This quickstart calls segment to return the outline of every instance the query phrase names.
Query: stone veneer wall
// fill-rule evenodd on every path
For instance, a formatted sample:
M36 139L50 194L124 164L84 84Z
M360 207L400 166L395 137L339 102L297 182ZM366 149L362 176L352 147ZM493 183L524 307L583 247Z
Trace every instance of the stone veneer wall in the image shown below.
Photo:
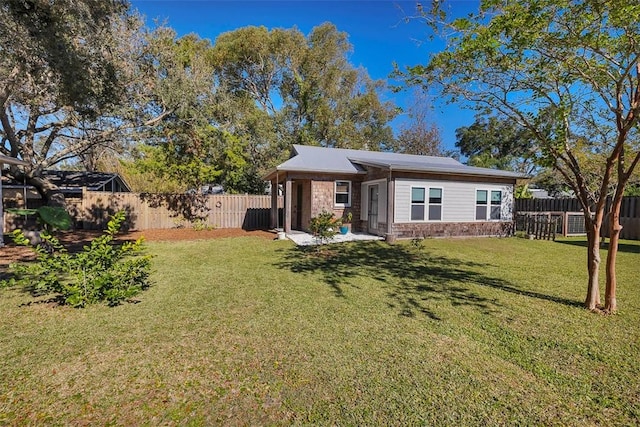
M336 218L341 218L347 212L351 211L353 215L353 220L352 229L357 232L360 228L357 220L360 215L360 205L361 201L360 192L360 182L351 180L351 206L347 208L338 208L334 207L334 184L335 180L331 180L315 180L311 181L311 205L310 209L311 213L310 217L314 217L325 211L333 212Z
M392 225L393 235L398 238L410 238L451 237L497 236L511 236L514 231L514 222L479 222L457 223L436 222L422 223L397 223Z
M325 181L313 180L311 183L311 218L316 216L324 211L332 212L334 207L333 197L334 189L334 181Z

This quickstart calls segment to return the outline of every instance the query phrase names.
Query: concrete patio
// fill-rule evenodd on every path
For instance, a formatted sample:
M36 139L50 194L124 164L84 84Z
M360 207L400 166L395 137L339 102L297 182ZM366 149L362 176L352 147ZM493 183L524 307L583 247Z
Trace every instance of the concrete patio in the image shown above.
M330 243L340 243L354 241L360 241L383 240L383 237L362 233L354 233L350 232L344 235L337 233ZM309 246L318 244L317 240L310 234L302 231L293 230L285 236L295 243L300 246Z

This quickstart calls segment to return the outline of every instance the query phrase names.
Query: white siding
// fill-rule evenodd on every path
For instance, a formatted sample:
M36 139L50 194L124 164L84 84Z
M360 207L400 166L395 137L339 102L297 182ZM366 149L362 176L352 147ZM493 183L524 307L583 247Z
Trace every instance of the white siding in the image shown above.
M409 222L417 222L410 220L411 192L411 187L443 188L442 201L442 222L475 222L476 190L501 190L503 194L502 215L502 220L512 220L513 190L513 185L507 184L499 184L452 181L434 180L395 179L395 215L394 222L398 223Z

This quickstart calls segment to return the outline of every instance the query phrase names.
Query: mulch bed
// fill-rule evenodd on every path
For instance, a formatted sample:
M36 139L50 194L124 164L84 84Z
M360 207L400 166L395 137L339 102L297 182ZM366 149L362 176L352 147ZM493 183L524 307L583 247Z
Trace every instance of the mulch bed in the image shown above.
M243 237L250 236L273 240L277 236L273 232L261 230L248 231L240 229L224 229L198 230L183 228L177 229L153 229L141 231L132 231L124 233L118 235L118 241L135 240L142 236L147 241L175 241L194 240L215 239L233 237ZM12 262L34 260L33 251L28 248L16 246L12 243L10 235L4 235L5 247L0 248L0 274ZM71 251L78 250L102 233L101 231L74 230L76 231L60 232L59 237L62 244Z

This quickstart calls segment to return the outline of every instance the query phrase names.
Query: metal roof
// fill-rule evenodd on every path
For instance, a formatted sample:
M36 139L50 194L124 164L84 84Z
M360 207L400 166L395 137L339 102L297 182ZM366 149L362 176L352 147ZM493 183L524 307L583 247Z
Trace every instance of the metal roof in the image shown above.
M294 145L292 157L278 166L264 178L269 179L279 171L290 172L311 172L345 174L361 174L366 172L363 166L370 166L395 171L434 173L491 177L514 178L525 178L523 174L500 170L467 166L452 158L446 157L413 155L385 152L344 149L328 148L313 146Z
M41 175L63 191L82 191L82 187L87 187L88 190L99 191L111 181L117 181L127 192L131 191L130 186L117 174L111 173L76 171L45 170ZM19 187L23 187L24 184L5 176L3 178L3 184L6 188Z

